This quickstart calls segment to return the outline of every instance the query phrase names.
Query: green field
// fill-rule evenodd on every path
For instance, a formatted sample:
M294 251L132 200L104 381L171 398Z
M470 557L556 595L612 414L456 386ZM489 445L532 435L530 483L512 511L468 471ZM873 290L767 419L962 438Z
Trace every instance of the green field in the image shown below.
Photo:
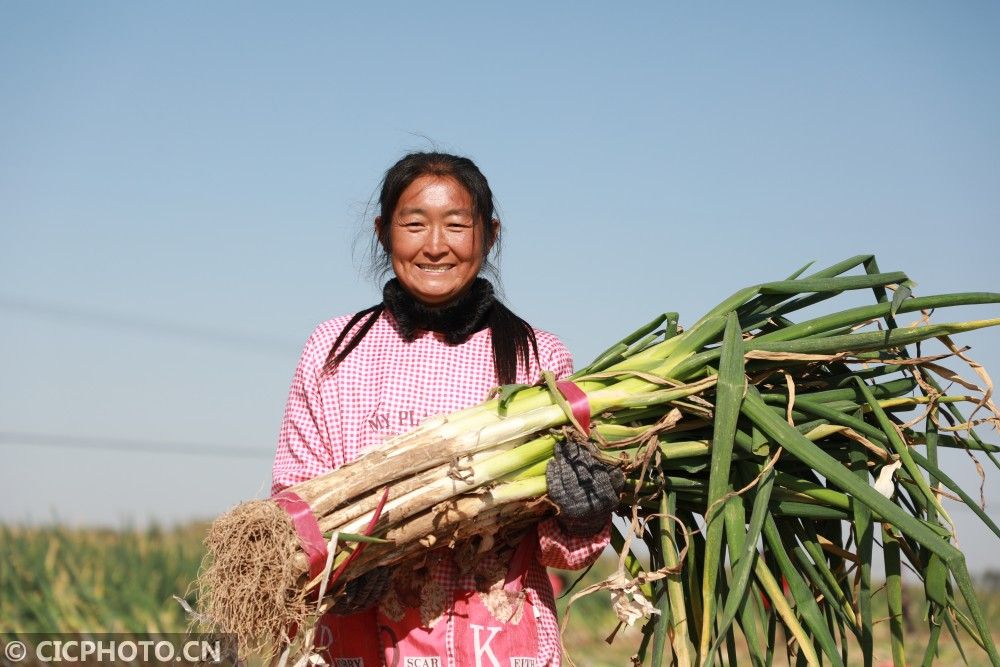
M205 525L192 525L180 529L136 531L78 530L63 528L22 528L0 525L0 633L89 632L176 632L185 630L186 622L182 608L173 596L183 596L198 569L203 552L201 542Z
M202 523L171 530L125 531L0 527L0 637L7 639L18 633L71 632L136 632L165 633L185 631L187 622L182 608L173 596L177 595L195 603L187 588L197 572L203 553L201 542L205 527ZM582 598L573 607L563 641L572 660L581 667L630 665L641 638L638 628L621 628L610 645L604 640L614 633L617 624L606 592ZM916 629L908 638L908 664L920 664L927 632L922 620L924 605L921 589L909 588L909 612ZM981 597L987 617L996 621L995 635L1000 642L1000 576L993 573L980 579ZM962 657L952 638L944 632L936 665L962 665ZM891 664L887 622L877 625L875 665ZM578 590L609 575L618 561L604 558L585 576ZM969 665L987 665L986 654L964 635L960 635ZM776 641L776 664L787 664L780 631ZM886 618L884 595L875 596L876 618ZM851 664L863 664L855 648ZM737 646L738 665L747 652ZM563 614L568 595L560 599L560 610Z

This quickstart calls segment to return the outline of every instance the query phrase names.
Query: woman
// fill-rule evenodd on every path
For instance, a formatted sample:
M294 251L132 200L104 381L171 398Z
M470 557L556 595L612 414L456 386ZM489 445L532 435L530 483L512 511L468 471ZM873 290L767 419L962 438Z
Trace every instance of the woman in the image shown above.
M494 298L492 285L478 275L499 243L500 230L488 181L470 159L442 153L416 153L405 156L385 173L380 194L380 213L374 222L376 261L396 275L385 284L382 302L351 317L336 318L319 325L308 340L294 376L274 463L272 493L346 464L386 438L405 432L430 415L449 413L480 402L499 384L538 382L542 368L564 377L572 372L570 354L555 335L533 328ZM479 543L432 551L420 562L375 570L349 583L345 596L322 621L316 640L334 665L405 665L550 666L561 662L553 595L544 567L579 569L591 563L608 543L610 516L621 483L617 474L596 461L576 443L561 444L547 474L558 517L542 522L519 540L498 538L492 546Z

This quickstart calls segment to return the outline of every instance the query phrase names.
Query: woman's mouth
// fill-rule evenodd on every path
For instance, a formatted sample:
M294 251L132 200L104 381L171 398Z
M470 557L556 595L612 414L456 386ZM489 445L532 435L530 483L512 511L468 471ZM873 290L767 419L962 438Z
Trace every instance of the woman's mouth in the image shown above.
M444 265L418 264L418 268L425 272L434 273L442 273L448 271L454 266L449 264Z

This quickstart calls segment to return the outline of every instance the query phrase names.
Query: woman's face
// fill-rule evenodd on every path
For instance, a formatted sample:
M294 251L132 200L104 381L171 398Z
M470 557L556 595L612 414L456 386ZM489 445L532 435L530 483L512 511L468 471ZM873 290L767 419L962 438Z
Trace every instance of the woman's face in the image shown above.
M444 305L459 296L475 279L483 262L485 241L483 225L474 219L471 195L453 177L425 175L417 178L402 192L390 222L389 234L393 269L402 286L421 302L431 306ZM377 229L384 223L380 218L376 220Z

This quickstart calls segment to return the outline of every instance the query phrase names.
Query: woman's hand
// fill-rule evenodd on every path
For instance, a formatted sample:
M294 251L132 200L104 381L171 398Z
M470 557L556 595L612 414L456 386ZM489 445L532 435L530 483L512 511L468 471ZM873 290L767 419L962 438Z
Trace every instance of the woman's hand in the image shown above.
M549 498L559 509L556 519L565 532L574 536L587 536L596 534L604 528L619 501L619 494L625 482L624 474L619 468L607 465L596 459L586 447L577 442L565 440L556 444L553 458L548 465L546 471Z
M369 571L359 577L348 582L345 587L345 593L334 603L329 612L335 615L348 615L364 611L379 603L388 592L391 584L393 571L390 567L382 566Z

